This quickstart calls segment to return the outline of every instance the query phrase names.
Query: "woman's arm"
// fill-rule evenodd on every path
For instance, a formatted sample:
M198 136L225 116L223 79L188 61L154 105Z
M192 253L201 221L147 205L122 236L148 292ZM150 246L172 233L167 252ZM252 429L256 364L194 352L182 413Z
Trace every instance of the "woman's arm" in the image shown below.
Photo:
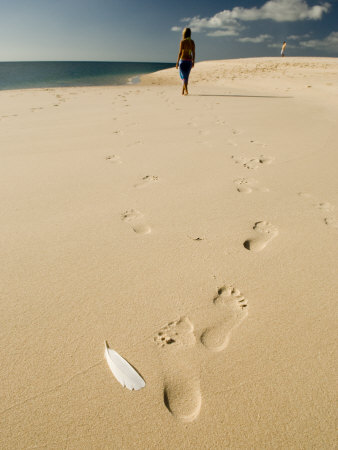
M195 59L195 44L193 40L192 42L193 46L192 47L192 67L194 67Z
M178 57L176 65L176 70L178 67L179 62L182 52L182 40L180 43L179 54L178 52Z

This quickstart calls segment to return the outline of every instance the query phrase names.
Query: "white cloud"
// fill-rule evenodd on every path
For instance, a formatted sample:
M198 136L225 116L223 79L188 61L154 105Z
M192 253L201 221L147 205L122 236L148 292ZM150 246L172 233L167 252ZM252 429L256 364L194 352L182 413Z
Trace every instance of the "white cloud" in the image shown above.
M327 2L310 7L304 0L270 0L264 4L260 9L254 8L246 11L251 13L251 18L246 19L249 20L270 19L279 22L310 20L318 20L322 18L323 14L328 12L331 5Z
M178 32L182 31L182 27L174 26L171 28L171 31Z
M338 32L331 32L326 38L322 39L316 39L300 42L300 45L303 47L310 48L314 48L328 50L335 50L338 54Z
M255 37L247 37L239 38L238 41L240 42L247 43L245 42L254 43L261 43L267 40L268 39L272 38L272 36L267 34L263 34Z
M309 33L305 33L307 34L299 35L293 35L287 36L287 40L298 40L306 38L308 38L312 35Z
M268 47L273 48L277 48L281 49L282 45L282 43L272 43L268 44ZM288 44L287 42L287 49L290 48L297 48L297 46L296 45Z
M234 27L229 27L226 29L222 30L218 30L207 33L207 36L213 37L232 36L236 36L239 34L239 30L238 30Z
M309 38L311 35L311 33L305 33L307 34L297 35L291 35L287 36L286 40L287 44L287 48L295 48L299 47L299 44L292 41L299 41L300 39ZM270 43L269 42L268 47L275 48L281 48L282 44L283 43ZM294 43L291 44L289 43L290 41Z
M207 31L211 29L220 30L227 30L229 26L238 30L242 28L241 22L247 22L261 20L272 20L278 22L292 22L306 20L317 20L321 19L323 15L329 11L331 6L330 3L326 2L319 5L309 6L305 0L269 0L259 8L255 7L250 8L236 7L231 10L224 10L211 17L202 18L199 16L181 19L195 32ZM212 36L216 36L213 32Z
M198 16L181 20L187 22L187 26L191 28L195 32L200 32L204 30L213 29L226 29L230 27L232 23L234 27L237 25L237 21L224 21L218 16L222 13L219 13L211 18L201 18Z

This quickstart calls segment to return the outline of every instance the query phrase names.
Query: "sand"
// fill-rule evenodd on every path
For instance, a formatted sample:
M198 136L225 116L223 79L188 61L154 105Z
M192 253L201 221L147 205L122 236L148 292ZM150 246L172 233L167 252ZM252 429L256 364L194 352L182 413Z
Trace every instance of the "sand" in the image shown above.
M0 92L1 223L0 338L1 382L0 448L8 449L44 448L53 449L223 449L336 449L336 393L335 362L338 231L338 58L262 58L197 63L192 72L189 97L182 97L176 68L143 77L140 86L38 89ZM136 392L125 389L115 380L104 358L104 340L135 367L147 382L145 388Z

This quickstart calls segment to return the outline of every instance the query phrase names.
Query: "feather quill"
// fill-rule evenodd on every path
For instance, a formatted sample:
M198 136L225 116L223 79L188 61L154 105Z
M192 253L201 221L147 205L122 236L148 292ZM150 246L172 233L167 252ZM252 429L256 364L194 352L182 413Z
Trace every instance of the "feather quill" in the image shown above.
M137 390L141 389L145 386L145 382L135 369L121 356L117 352L113 350L108 347L107 342L105 342L105 356L109 367L111 371L120 384L130 390Z

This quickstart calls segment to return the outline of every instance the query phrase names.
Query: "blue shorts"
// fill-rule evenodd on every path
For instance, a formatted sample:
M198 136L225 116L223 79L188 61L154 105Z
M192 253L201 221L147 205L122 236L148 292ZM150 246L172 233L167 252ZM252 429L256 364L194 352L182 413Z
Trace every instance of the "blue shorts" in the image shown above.
M182 80L186 83L188 83L188 81L190 73L192 66L192 61L190 60L180 60L179 62L179 66L180 76Z

